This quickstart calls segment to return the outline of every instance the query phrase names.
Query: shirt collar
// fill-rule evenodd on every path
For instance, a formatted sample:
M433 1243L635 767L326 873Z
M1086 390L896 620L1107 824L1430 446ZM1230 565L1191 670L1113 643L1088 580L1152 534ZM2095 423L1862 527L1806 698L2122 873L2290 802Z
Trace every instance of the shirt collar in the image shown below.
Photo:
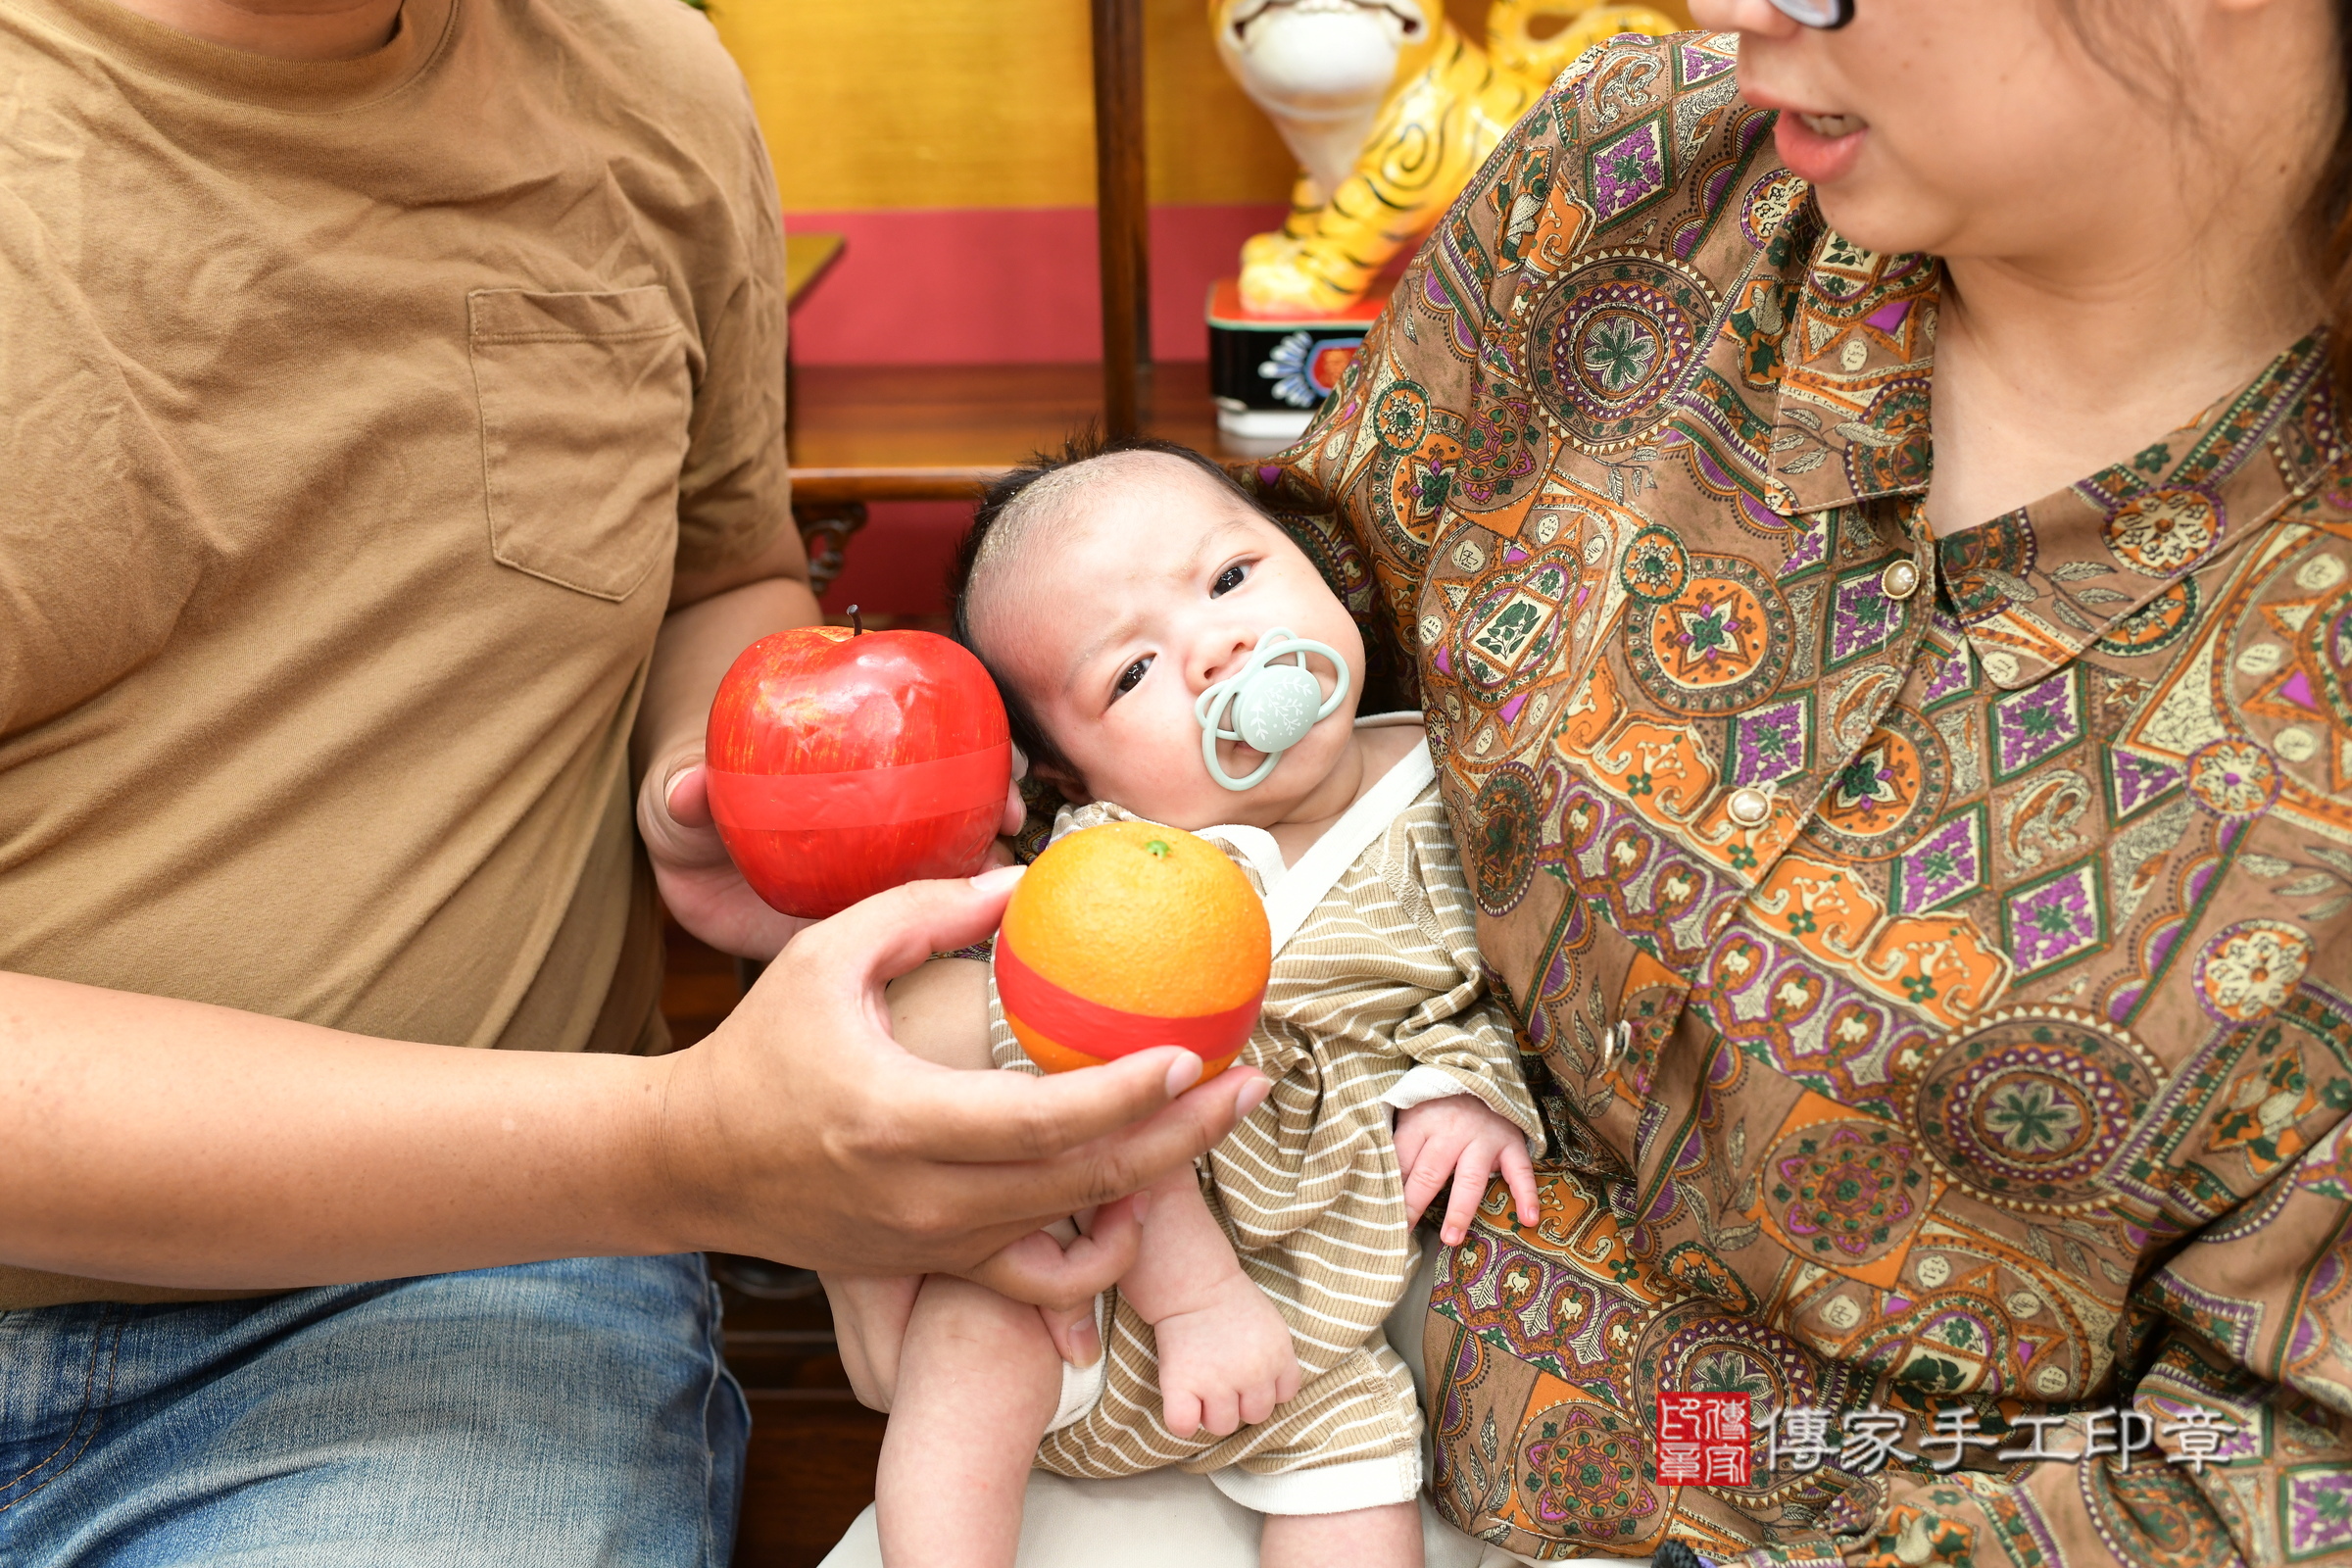
M2326 335L2315 332L2282 353L2232 397L2127 460L2013 514L1935 541L1939 575L1988 679L2012 690L2044 678L2095 644L2127 657L2173 640L2198 610L2189 573L2241 544L2312 488L2345 454L2327 372ZM1826 227L1808 192L1784 220L1787 266L1750 294L1745 366L1775 379L1773 429L1767 475L1774 510L1791 516L1883 497L1924 497L1933 469L1931 376L1942 270L1932 256L1868 252ZM1900 511L1915 539L1929 537L1923 509L1915 504Z
M1997 686L2013 689L2045 679L2091 646L2124 657L2152 651L2182 636L2202 607L2192 573L2244 545L2311 490L2344 455L2328 389L2325 336L2315 332L2283 352L2233 396L2127 460L2001 518L1936 540L1939 577L1986 675Z
M1930 378L1941 269L1933 258L1916 254L1885 255L1860 248L1824 226L1809 197L1792 210L1786 234L1790 258L1804 261L1784 273L1776 293L1760 300L1759 340L1750 350L1749 365L1770 364L1777 368L1773 439L1768 461L1776 510L1792 515L1881 496L1923 493L1932 469Z

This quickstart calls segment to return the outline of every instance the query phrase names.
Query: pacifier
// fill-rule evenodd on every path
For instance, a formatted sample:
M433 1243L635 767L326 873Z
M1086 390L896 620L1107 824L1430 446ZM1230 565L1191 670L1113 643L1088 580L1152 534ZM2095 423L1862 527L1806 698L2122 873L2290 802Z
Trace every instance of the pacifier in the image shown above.
M1209 775L1224 788L1239 792L1258 785L1273 771L1283 753L1302 740L1316 724L1336 712L1349 690L1350 673L1343 658L1326 644L1296 638L1286 627L1266 630L1241 671L1204 689L1196 701L1196 719L1203 728L1202 753ZM1237 780L1224 770L1217 756L1218 740L1234 740L1265 754L1265 760L1247 777ZM1306 663L1309 653L1325 658L1337 670L1337 685L1327 699ZM1296 657L1295 665L1274 662Z

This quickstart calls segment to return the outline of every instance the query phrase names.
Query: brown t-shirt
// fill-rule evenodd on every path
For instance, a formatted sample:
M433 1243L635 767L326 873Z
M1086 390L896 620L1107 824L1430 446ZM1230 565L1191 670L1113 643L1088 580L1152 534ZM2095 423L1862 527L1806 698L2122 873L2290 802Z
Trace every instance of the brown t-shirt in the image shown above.
M787 520L780 223L772 177L742 80L703 17L675 0L412 0L395 40L359 61L296 65L198 43L102 0L0 0L0 411L8 471L0 514L0 968L213 1003L400 1040L532 1050L660 1050L658 933L632 826L626 744L673 571L748 559ZM154 1296L0 1268L0 1308L81 1296Z

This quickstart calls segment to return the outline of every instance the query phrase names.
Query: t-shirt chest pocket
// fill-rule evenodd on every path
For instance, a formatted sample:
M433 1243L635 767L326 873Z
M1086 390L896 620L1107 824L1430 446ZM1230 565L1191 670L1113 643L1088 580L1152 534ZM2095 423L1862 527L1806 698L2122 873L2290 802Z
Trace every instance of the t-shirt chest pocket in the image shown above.
M606 292L542 293L516 289L475 290L468 295L469 354L478 401L491 555L504 565L600 599L622 601L675 549L677 493L692 406L691 341L662 286Z

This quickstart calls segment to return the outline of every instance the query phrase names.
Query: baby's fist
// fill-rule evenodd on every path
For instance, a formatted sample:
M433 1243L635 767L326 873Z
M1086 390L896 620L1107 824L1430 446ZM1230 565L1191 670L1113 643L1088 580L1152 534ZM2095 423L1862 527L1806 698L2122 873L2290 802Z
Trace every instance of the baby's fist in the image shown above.
M1237 1269L1199 1307L1164 1317L1154 1324L1165 1425L1171 1434L1186 1439L1203 1430L1222 1439L1247 1424L1259 1423L1298 1392L1300 1374L1286 1321L1258 1288Z

